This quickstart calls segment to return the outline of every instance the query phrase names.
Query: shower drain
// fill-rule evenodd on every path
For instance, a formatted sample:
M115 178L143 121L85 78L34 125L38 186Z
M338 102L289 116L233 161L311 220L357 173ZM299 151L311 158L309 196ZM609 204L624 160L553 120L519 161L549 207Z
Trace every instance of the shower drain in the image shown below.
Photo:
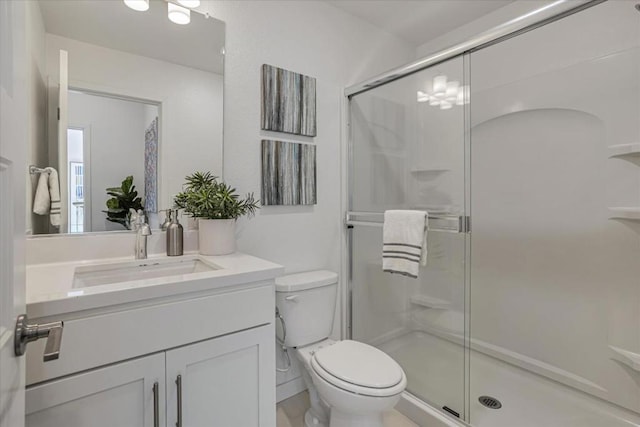
M489 396L480 396L478 400L484 406L491 409L500 409L502 406L501 402L497 399L493 397Z

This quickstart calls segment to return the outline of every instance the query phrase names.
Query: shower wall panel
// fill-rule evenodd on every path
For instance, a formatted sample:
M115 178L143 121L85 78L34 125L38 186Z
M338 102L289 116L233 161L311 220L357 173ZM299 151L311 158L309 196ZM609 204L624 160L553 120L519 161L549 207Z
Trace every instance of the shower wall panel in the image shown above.
M471 301L472 342L482 348L492 345L497 355L524 368L635 411L640 411L640 374L615 348L640 356L640 220L616 218L614 207L630 207L640 211L640 156L611 157L612 146L640 144L640 15L629 1L610 1L517 37L471 54L472 240ZM483 382L471 358L472 403L483 393ZM471 421L482 418L489 410L477 404L471 408ZM544 411L544 400L537 404Z

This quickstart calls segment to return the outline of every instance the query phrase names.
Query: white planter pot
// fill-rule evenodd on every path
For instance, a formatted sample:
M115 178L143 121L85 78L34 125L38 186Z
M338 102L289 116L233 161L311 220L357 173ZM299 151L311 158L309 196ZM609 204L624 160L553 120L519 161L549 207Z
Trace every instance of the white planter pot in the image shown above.
M223 255L235 252L236 248L235 225L237 220L231 219L201 219L198 220L199 252L203 255Z

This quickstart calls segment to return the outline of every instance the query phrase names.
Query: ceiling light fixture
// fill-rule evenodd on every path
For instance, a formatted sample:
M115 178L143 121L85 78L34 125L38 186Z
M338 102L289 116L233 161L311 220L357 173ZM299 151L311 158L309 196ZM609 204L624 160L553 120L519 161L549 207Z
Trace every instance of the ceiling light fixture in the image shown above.
M430 106L438 107L443 110L451 109L455 105L464 105L469 103L469 85L461 86L458 81L447 81L446 75L438 75L433 78L432 85L433 90L425 92L421 91L417 91L417 102L422 103L428 102Z
M172 3L168 3L168 18L173 22L180 25L185 25L190 23L190 10L184 7Z
M201 2L199 1L201 0L177 0L177 4L178 2L180 5L191 9L199 7Z
M149 8L149 0L124 0L125 5L134 10L139 11L147 11Z

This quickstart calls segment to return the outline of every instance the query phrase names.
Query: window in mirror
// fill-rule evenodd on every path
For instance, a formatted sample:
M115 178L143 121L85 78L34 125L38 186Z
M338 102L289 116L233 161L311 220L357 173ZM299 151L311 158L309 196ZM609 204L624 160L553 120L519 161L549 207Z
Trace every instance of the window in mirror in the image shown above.
M69 178L69 203L67 211L69 216L68 220L70 233L81 233L85 231L84 220L84 142L84 129L79 129L69 128L67 131L67 162L69 166L67 175Z

